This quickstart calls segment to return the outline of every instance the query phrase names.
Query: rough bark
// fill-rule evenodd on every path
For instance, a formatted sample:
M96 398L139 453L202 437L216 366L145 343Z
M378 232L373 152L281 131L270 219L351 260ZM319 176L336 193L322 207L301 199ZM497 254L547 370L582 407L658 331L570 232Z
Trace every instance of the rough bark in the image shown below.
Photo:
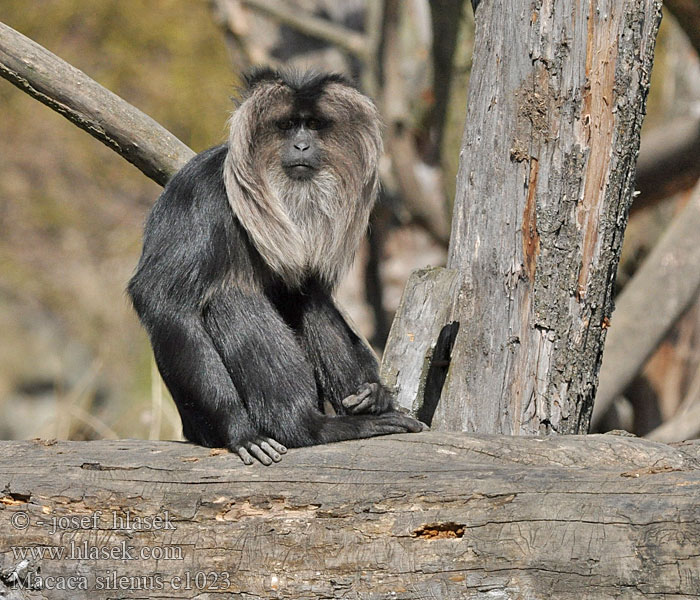
M433 422L434 428L515 434L585 432L588 427L606 328L612 311L613 283L633 190L634 168L661 6L658 0L624 0L539 2L494 0L479 5L474 58L448 265L463 272L465 301L453 319L460 323L447 378Z
M700 290L700 203L700 185L697 185L690 202L674 219L661 239L617 299L615 311L606 343L600 375L600 382L592 418L593 423L597 423L616 397L621 395L677 321L697 298Z
M129 441L81 442L3 442L0 446L0 591L18 575L23 583L37 582L36 567L48 585L83 576L88 590L14 590L15 598L87 599L104 598L397 598L544 598L571 599L700 597L700 527L697 503L700 492L700 443L673 446L611 435L541 439L467 435L430 432L292 450L279 465L245 467L235 456L181 443ZM72 554L114 551L113 558L69 559L47 558L22 565L18 548L54 546ZM178 576L189 589L174 590L170 583ZM101 582L120 589L96 590L98 576ZM141 552L161 555L159 561Z
M162 185L194 155L193 151L151 118L97 83L82 72L26 37L0 22L0 75L28 94L56 111L115 151L138 168L147 176Z

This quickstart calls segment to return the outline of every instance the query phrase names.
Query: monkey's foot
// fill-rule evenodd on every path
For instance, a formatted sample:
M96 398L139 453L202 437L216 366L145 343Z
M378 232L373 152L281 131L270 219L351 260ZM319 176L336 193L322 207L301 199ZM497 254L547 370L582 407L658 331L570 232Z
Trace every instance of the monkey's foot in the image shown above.
M273 439L265 436L261 436L253 440L244 442L240 445L233 447L233 451L239 456L246 465L253 464L255 458L264 465L270 465L274 462L279 462L282 458L280 455L287 452L287 448Z
M399 411L391 411L380 415L369 417L373 419L370 426L370 436L391 434L398 433L417 433L428 429L427 425Z

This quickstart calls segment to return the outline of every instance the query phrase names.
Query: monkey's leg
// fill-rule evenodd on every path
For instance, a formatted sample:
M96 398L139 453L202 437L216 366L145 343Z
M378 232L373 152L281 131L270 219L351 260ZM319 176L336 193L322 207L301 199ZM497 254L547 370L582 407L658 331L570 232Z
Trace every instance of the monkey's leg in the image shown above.
M231 287L219 292L210 299L204 312L204 325L247 409L249 417L255 430L288 446L305 446L314 442L310 431L315 425L309 417L316 407L318 395L312 369L297 342L294 334L263 294Z
M245 405L254 428L262 435L268 436L289 447L296 447L410 431L420 431L423 427L416 421L398 413L389 413L381 415L353 415L330 417L323 415L318 408L318 394L313 367L298 342L296 336L265 296L237 289L229 288L210 299L204 315L205 327L214 343Z

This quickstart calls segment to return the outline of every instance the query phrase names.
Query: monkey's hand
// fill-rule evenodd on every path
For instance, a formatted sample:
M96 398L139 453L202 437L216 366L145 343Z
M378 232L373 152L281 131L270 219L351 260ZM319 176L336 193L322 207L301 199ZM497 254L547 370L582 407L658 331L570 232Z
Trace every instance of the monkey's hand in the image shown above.
M342 400L343 407L351 414L382 414L394 408L394 400L390 391L379 383L374 382L372 383L362 383L354 394L349 396Z
M281 459L281 454L287 453L287 448L270 437L261 436L252 440L246 441L232 447L232 451L236 453L246 465L250 465L254 463L254 458L265 465L270 465L274 462L279 462Z

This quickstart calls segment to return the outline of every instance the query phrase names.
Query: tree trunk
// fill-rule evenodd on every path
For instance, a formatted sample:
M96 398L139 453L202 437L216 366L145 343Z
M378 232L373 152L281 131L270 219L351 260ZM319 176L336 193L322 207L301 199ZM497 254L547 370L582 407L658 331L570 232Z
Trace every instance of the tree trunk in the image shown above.
M605 335L613 308L613 284L633 189L635 162L661 8L660 0L619 0L542 2L491 0L478 5L474 61L456 197L448 268L458 271L462 287L442 325L454 322L458 329L439 403L434 397L410 398L401 396L409 389L422 389L421 385L398 385L402 405L438 404L432 422L435 429L514 434L587 432ZM384 372L400 369L418 371L406 365L385 365ZM418 341L422 350L434 347L436 338ZM407 340L400 330L391 334L393 339ZM388 356L401 354L391 347Z
M75 442L1 442L0 447L0 597L72 600L103 598L305 598L439 598L568 599L700 597L700 526L697 501L700 496L700 441L675 446L611 435L552 437L545 439L429 432L341 443L291 451L279 465L245 467L236 456L182 443L131 441ZM29 591L26 586L41 583L45 588Z

